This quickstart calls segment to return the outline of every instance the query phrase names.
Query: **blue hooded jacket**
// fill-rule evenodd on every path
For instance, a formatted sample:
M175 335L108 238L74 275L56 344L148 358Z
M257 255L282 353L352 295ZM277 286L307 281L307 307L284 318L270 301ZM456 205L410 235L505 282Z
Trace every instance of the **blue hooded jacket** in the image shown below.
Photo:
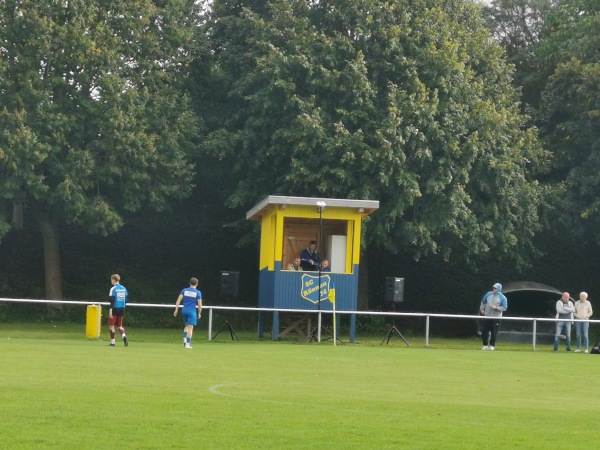
M499 283L497 283L492 286L497 289L497 292L491 291L487 292L483 297L481 302L480 309L481 313L486 316L491 317L502 317L502 313L507 310L508 306L506 296L502 292L502 285ZM494 309L491 307L493 306L497 307Z

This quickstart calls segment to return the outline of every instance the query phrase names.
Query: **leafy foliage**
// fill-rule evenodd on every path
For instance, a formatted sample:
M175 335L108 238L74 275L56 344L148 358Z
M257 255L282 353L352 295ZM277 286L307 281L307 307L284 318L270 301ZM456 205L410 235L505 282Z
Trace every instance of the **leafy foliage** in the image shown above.
M194 2L190 0L167 2L146 0L101 2L86 0L64 1L0 1L0 94L3 100L0 112L0 200L22 204L27 210L46 214L55 219L81 225L88 231L105 234L115 231L123 225L125 212L138 210L145 206L162 209L170 198L180 198L189 195L193 172L188 160L197 128L197 121L190 109L184 86L187 65L193 55L191 49L194 26Z
M211 93L203 99L204 109L215 112L203 147L229 167L236 186L229 198L230 205L250 205L268 194L380 199L381 208L368 225L370 238L392 251L410 251L417 257L432 253L469 260L485 257L521 259L530 249L531 236L538 228L539 187L531 179L532 171L544 163L545 156L538 144L535 130L526 127L526 118L519 112L517 91L511 86L512 69L504 61L500 46L491 43L476 6L469 2L433 0L361 1L350 2L334 0L314 2L273 0L265 2L217 1L201 32L208 34Z
M600 191L600 179L597 174L600 167L600 99L599 95L600 77L600 5L593 1L560 1L557 11L548 18L546 36L536 48L536 56L539 65L544 67L551 74L544 91L538 119L546 146L555 154L555 164L551 180L563 189L556 205L562 219L576 236L593 236L600 242L598 227L600 223L600 203L597 196Z
M535 47L545 35L544 31L548 17L552 12L556 10L557 0L494 0L482 8L486 24L490 29L494 38L502 47L506 53L507 61L515 66L514 85L521 89L522 101L525 108L529 105L535 107L539 106L541 92L545 85L548 74L538 66L534 54Z

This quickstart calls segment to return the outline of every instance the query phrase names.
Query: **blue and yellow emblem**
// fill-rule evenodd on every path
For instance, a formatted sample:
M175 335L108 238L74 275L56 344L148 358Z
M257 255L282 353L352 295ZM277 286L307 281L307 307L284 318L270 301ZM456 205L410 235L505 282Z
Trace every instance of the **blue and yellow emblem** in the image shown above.
M326 275L322 274L320 278L320 298L319 295L319 277L314 275L302 274L302 280L301 297L310 302L316 304L321 301L328 300L331 280L330 275Z

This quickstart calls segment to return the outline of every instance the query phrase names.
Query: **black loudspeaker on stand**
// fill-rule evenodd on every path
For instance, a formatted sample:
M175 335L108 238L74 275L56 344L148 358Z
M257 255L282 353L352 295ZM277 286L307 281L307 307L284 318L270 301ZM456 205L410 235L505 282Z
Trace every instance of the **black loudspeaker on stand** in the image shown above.
M237 297L239 294L239 278L240 272L236 271L222 271L220 281L220 290L221 296L226 298L228 301L233 297ZM228 320L226 320L211 339L214 340L220 333L226 329L228 330L232 340L239 340L237 335L231 324Z
M400 303L404 301L404 278L386 277L386 286L385 299L386 303Z
M222 271L221 276L220 283L221 295L228 297L237 297L239 293L239 278L240 272L234 271Z
M404 278L386 277L386 286L385 301L387 305L392 304L394 313L396 312L396 304L404 301ZM381 346L384 342L387 344L393 336L397 337L403 340L406 345L410 347L410 345L399 330L395 323L396 317L394 314L391 327L387 332L382 341Z

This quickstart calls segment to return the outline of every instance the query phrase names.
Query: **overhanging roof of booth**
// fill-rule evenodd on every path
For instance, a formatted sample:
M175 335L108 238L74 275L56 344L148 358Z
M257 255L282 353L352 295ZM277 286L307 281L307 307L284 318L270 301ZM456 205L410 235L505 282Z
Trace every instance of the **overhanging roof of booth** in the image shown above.
M379 207L379 201L375 200L331 199L333 198L305 197L276 196L270 195L253 207L246 215L247 220L259 220L266 211L272 206L284 207L288 205L305 206L317 206L317 202L324 202L328 208L354 208L366 216L376 211Z

